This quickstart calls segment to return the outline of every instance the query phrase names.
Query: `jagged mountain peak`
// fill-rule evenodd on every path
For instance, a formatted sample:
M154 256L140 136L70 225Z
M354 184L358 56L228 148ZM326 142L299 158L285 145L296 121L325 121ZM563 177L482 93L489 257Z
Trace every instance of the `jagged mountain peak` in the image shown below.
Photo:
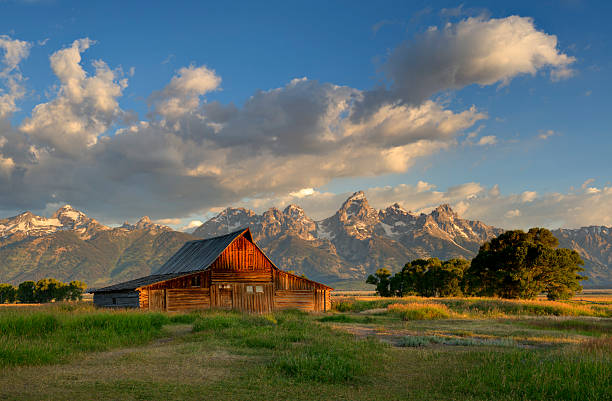
M456 212L454 212L454 211L449 204L441 204L432 211L432 214L443 214L457 216Z
M363 191L357 191L350 196L342 205L337 214L341 215L341 219L344 220L354 218L359 218L370 217L370 215L377 214L376 210L371 207L368 202Z
M283 214L290 216L294 218L300 218L305 216L305 212L303 208L299 206L294 204L290 204L283 210Z
M58 209L52 216L52 218L56 218L61 221L65 220L69 220L76 221L82 219L87 218L86 214L80 211L75 209L70 205L66 204Z

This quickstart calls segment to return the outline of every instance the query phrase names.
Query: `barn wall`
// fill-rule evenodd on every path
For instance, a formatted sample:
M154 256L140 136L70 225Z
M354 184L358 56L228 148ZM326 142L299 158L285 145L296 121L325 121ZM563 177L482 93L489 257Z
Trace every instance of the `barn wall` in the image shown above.
M139 293L136 291L126 291L124 292L94 293L94 303L96 306L107 307L122 307L139 308Z
M211 280L213 283L218 282L261 282L272 282L272 271L211 271Z
M313 290L276 290L274 296L274 309L278 310L287 309L297 309L307 311L315 311L315 294Z
M143 287L143 289L150 289L148 290L157 289L178 289L201 288L206 288L210 287L210 273L212 272L208 271L199 272L192 274L153 284ZM201 283L201 287L191 287L192 278L198 275L200 276Z
M234 240L211 266L210 269L214 272L232 271L249 272L263 272L261 271L271 272L273 268L271 263L266 257L254 244L244 237L239 237Z
M140 293L139 300L139 307L142 309L148 309L149 307L149 292L147 289L143 289L138 293Z
M193 288L189 289L166 289L166 311L181 311L201 309L210 309L210 288Z

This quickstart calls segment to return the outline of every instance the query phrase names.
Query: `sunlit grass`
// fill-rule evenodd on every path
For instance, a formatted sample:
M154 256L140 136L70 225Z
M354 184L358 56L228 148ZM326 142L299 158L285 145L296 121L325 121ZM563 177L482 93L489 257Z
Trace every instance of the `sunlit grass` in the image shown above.
M406 297L404 298L381 298L373 300L361 300L353 298L343 299L333 303L333 309L342 312L361 312L374 309L387 308L391 305L427 304L431 308L447 308L449 317L480 318L496 318L514 316L577 316L612 317L612 306L589 304L571 301L518 300L513 300L493 298L438 298Z
M442 304L434 303L428 302L430 303L405 303L407 304L398 303L392 304L387 306L387 310L391 313L399 316L404 320L426 320L445 319L451 317L451 312L447 306Z

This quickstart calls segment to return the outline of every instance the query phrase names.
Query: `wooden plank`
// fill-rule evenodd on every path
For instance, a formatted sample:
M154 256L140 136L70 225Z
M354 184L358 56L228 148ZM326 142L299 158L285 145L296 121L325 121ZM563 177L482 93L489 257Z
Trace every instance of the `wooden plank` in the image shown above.
M314 291L294 290L295 291L287 290L276 290L274 296L274 309L278 310L283 309L298 309L308 311L315 311L315 295Z
M167 302L166 309L169 311L180 311L202 309L210 309L210 291L208 288L204 289L199 289L195 288L193 289L170 289L166 290L167 298Z
M149 295L149 310L154 311L161 311L165 310L165 289L156 289L154 290L150 290Z

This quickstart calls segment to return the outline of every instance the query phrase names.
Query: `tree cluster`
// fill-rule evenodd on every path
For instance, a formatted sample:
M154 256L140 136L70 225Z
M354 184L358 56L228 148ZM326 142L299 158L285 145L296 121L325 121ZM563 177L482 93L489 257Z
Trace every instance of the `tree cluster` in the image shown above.
M52 278L46 278L36 281L25 281L20 283L18 287L14 287L13 285L4 283L0 284L0 303L13 303L17 301L21 303L44 303L54 301L58 301L69 300L74 301L82 299L82 295L87 286L82 281L72 281L67 284Z
M531 299L542 293L546 293L549 299L568 299L583 288L579 282L587 278L580 275L584 263L577 252L566 248L558 248L558 241L549 230L542 228L533 228L526 232L519 230L508 231L481 246L479 252L471 262L463 259L451 259L443 262L436 258L414 260L404 266L402 270L392 276L388 269L378 269L375 275L370 275L365 282L375 285L379 296L395 296L416 295L429 297L468 296L495 296L503 298Z

